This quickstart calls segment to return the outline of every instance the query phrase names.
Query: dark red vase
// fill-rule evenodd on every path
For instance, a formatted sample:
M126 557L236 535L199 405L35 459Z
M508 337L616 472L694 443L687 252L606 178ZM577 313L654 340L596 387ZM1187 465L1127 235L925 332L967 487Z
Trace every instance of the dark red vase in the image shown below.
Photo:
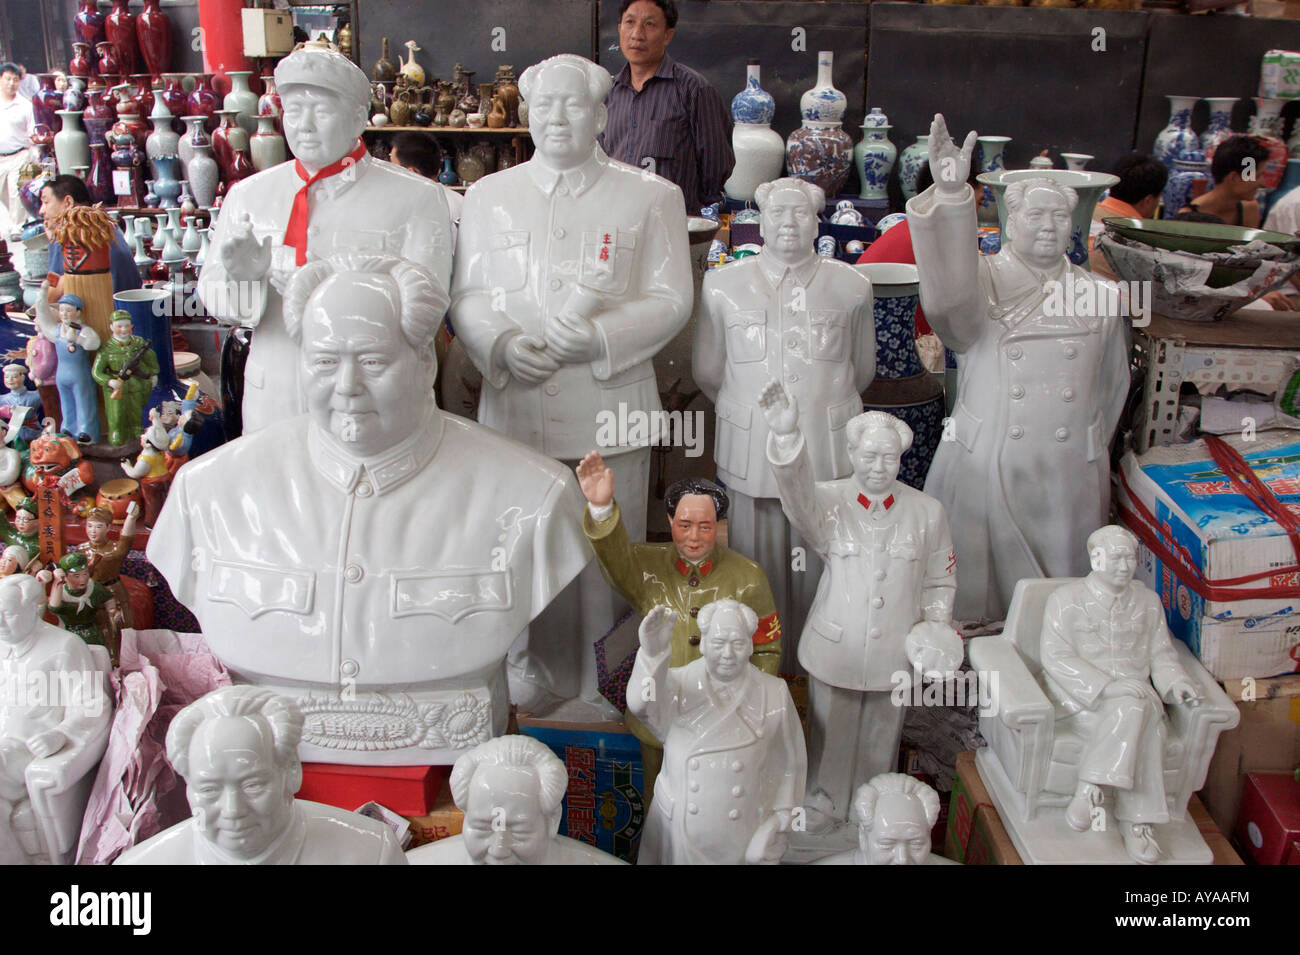
M184 128L179 122L179 117L186 114L187 95L183 85L183 74L167 74L166 79L166 87L159 94L174 118L172 123L173 129L179 132Z
M91 87L87 92L88 103L83 113L83 121L89 141L92 147L97 143L106 145L106 135L115 120L115 116L111 107L105 102L104 91L99 87Z
M108 42L113 44L117 52L118 61L124 74L134 74L138 68L139 52L136 30L135 16L129 11L129 0L113 0L113 9L105 19L105 37Z
M75 41L73 44L74 54L69 63L68 71L71 75L85 78L90 77L95 70L96 61L92 55L92 45Z
M232 154L231 170L227 180L229 185L253 175L256 171L253 165L250 153L246 150L234 150Z
M217 122L215 114L221 107L220 100L211 87L211 74L195 74L196 86L189 94L186 103L186 111L178 115L189 116L205 115L205 129L210 133L215 130Z
M133 88L131 97L138 107L141 117L147 118L152 114L154 102L154 95L151 85L151 78L146 74L139 74L131 77L130 81Z
M97 0L80 0L80 8L74 19L74 33L78 40L92 47L106 39L105 32L105 17L98 10Z
M32 99L34 118L34 122L48 127L53 130L59 128L59 121L56 112L63 109L63 95L55 87L54 76L50 74L41 74L37 77L41 87Z
M160 0L144 0L144 8L136 19L136 33L140 51L144 59L146 67L154 77L161 77L163 73L170 72L172 56L172 36L170 18L160 9Z
M232 111L221 110L217 112L220 118L218 127L212 132L211 139L213 154L217 162L222 179L229 180L231 176L233 156L235 151L229 139L230 131L234 124L236 113Z
M123 72L116 48L113 44L106 41L96 45L96 50L98 54L98 73L102 76L118 76Z
M112 180L112 164L107 142L95 142L91 141L91 166L86 182L92 203L102 203L107 207L115 204Z

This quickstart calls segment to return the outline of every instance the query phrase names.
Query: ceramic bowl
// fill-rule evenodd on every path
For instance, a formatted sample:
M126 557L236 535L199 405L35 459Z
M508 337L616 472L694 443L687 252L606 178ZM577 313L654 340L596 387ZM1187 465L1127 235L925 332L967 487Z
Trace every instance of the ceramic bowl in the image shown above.
M1128 218L1124 217L1110 217L1103 220L1104 227L1113 233L1157 248L1200 254L1226 252L1233 246L1244 245L1258 238L1290 251L1300 251L1300 238L1280 233L1223 224Z

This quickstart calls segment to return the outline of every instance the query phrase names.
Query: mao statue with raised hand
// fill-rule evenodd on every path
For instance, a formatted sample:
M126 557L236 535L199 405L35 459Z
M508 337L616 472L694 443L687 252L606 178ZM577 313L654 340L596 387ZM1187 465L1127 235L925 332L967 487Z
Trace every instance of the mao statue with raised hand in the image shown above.
M666 606L655 607L641 622L639 648L627 690L627 705L664 744L664 756L638 857L639 864L776 864L787 848L787 836L804 793L807 759L799 717L785 681L751 666L756 615L749 607L729 598L704 606L699 615L702 657L682 667L669 668L677 613Z
M603 67L573 54L562 54L528 67L518 85L529 106L529 130L537 151L529 161L481 179L466 195L455 255L451 317L459 341L484 379L478 421L571 467L596 446L615 475L628 534L635 541L645 537L649 491L650 447L631 432L608 437L601 423L609 417L654 421L662 406L652 359L689 321L693 292L684 200L680 189L666 180L608 158L596 142L606 120L605 98L613 80ZM594 646L614 624L621 611L593 566L558 607L579 621L585 646L574 698L560 712L568 719L608 718L618 712L598 695ZM512 673L512 689L524 693L523 674Z
M858 847L819 859L813 864L832 865L914 865L956 864L951 860L933 854L931 833L940 813L940 799L936 790L914 777L899 773L883 773L858 787L853 799L852 820L858 827Z
M825 833L848 824L851 796L858 785L896 766L905 710L891 693L923 675L951 673L961 665L964 653L961 637L952 627L952 602L956 585L955 564L944 508L932 498L896 480L902 455L911 444L912 431L904 422L878 410L857 415L846 424L845 436L852 477L816 482L794 399L779 381L771 381L758 398L769 428L766 451L787 517L827 564L799 644L799 661L809 673L809 790L806 804L809 832Z
M765 457L767 426L756 397L769 379L782 380L798 404L815 480L843 478L852 472L844 442L844 425L863 410L861 392L871 384L875 372L876 350L870 281L852 266L817 255L814 245L825 197L819 187L792 177L760 185L756 194L764 243L759 254L705 274L699 302L692 360L692 375L717 409L716 463L718 476L732 498L727 537L732 547L757 561L772 584L781 618L794 639L787 644L786 665L793 670L792 650L813 600L823 565L783 514L775 479ZM791 556L797 552L807 558L802 565Z
M406 856L411 864L444 865L621 865L623 860L576 840L558 835L569 777L565 764L542 742L526 735L507 735L485 742L457 758L448 783L456 806L465 813L462 833L411 850Z
M305 760L373 765L449 765L464 751L505 731L509 712L505 658L553 598L590 562L590 548L581 532L581 499L573 475L554 461L473 422L439 411L434 400L435 336L442 318L440 289L430 273L404 259L356 254L310 263L296 273L284 295L285 330L295 345L309 413L289 418L203 455L179 468L149 540L148 555L180 601L194 611L210 649L240 681L265 685L300 701L310 717L301 744Z
M186 783L186 794L193 816L122 853L115 865L403 865L407 863L391 828L359 814L293 797L302 784L302 765L296 748L303 732L304 715L292 701L256 686L228 686L213 691L181 710L170 723L166 740L167 759Z
M960 148L951 139L942 116L936 114L928 141L934 185L906 203L920 280L920 300L928 322L959 358L958 400L924 486L946 509L963 578L954 613L959 620L1003 619L1018 579L1080 575L1087 535L1106 521L1109 501L1108 448L1130 388L1125 320L1106 308L1119 300L1100 287L1107 284L1067 260L1076 192L1045 177L1018 180L1006 188L1007 220L1000 253L990 257L978 254L974 191L966 184L976 135L971 131ZM1074 295L1090 284L1094 315L1053 315L1046 304L1054 292Z
M1154 863L1162 856L1154 826L1171 821L1165 786L1166 703L1195 706L1201 701L1198 689L1177 658L1159 598L1147 586L1133 580L1137 559L1137 540L1127 529L1109 524L1092 533L1086 542L1092 570L1085 579L1061 586L1048 597L1043 620L1041 659L1045 690L1085 742L1079 761L1077 789L1064 814L1070 827L1082 833L1093 829L1093 815L1109 793L1126 851L1136 862ZM1113 838L1105 826L1096 837Z
M718 523L728 515L728 493L712 482L701 478L684 478L668 488L665 499L673 539L671 543L631 542L615 497L615 478L599 453L592 451L578 464L577 477L588 503L583 526L607 582L643 616L661 604L672 608L677 615L672 634L671 667L681 667L700 657L701 630L698 617L705 606L727 596L747 605L759 620L753 635L753 664L766 673L777 675L781 657L781 627L767 579L759 565L717 541ZM663 756L660 741L631 713L625 722L642 743L643 773L647 792L651 792Z
M284 135L295 159L266 169L230 187L198 283L206 312L223 323L255 328L244 373L242 413L245 434L305 411L295 344L284 325L282 293L293 273L307 262L340 253L384 254L408 259L430 271L436 293L429 305L441 316L447 306L452 252L451 228L447 204L440 185L370 156L360 138L368 120L371 89L364 72L328 44L308 43L281 59L274 74L283 106Z

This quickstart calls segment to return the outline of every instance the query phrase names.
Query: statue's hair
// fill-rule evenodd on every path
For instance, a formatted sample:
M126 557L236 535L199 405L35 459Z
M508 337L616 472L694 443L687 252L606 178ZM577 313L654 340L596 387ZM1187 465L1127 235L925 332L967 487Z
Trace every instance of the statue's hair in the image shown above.
M867 431L881 429L896 431L901 443L900 454L907 451L911 447L913 440L913 431L905 422L885 412L879 411L869 411L856 416L849 421L846 428L846 436L849 447L857 447Z
M26 547L20 544L16 544L5 547L1 556L6 557L13 556L17 562L19 571L24 571L30 562L31 557ZM24 594L24 598L30 595Z
M568 772L563 762L543 743L532 737L521 735L507 735L490 739L465 753L455 760L449 783L455 804L463 811L467 810L470 787L477 770L484 765L512 767L532 771L538 780L540 802L543 813L549 817L558 816L568 783Z
M1089 554L1099 547L1104 548L1113 542L1126 544L1130 549L1136 550L1138 541L1136 536L1122 526L1112 524L1103 526L1092 532L1087 539L1086 546Z
M1049 188L1055 191L1065 199L1069 211L1073 212L1078 202L1078 193L1073 189L1047 177L1019 179L1009 184L1006 189L1004 199L1007 209L1008 218L1015 214L1024 201L1029 190L1039 188Z
M582 57L575 54L560 54L543 60L525 69L518 82L519 93L525 101L530 101L540 79L547 70L554 66L571 66L582 70L586 79L589 93L593 107L604 108L604 102L613 85L613 78L605 68Z
M895 793L913 797L920 801L929 826L933 829L940 811L940 802L937 793L930 787L914 777L898 773L882 773L860 786L855 793L852 806L852 821L862 828L869 830L873 824L877 801L881 795Z
M427 270L407 260L387 255L361 254L341 254L306 264L295 272L284 295L283 313L286 330L295 343L302 344L302 327L308 308L320 302L337 283L358 281L356 276L361 275L368 286L382 288L399 318L402 335L425 361L434 361L434 340L442 320L434 279ZM378 277L387 281L374 281Z
M747 605L731 598L724 598L706 605L700 610L697 620L702 634L707 634L711 629L714 621L719 613L726 611L734 612L740 615L748 632L752 636L758 626L758 617L754 610Z
M171 722L166 738L167 759L182 777L188 777L190 748L195 733L209 721L226 717L245 717L264 736L270 734L277 766L296 768L300 765L297 749L301 739L304 719L300 710L292 701L263 688L242 685L223 687L213 691L181 710Z
M0 579L0 593L5 589L16 588L20 591L20 597L24 604L34 601L38 608L45 604L45 593L43 585L33 576L25 574L13 574ZM5 549L5 554L16 549L26 552L20 545L13 545ZM39 619L41 611L37 609L36 614Z
M730 501L724 488L705 478L695 477L687 477L674 482L667 490L665 497L665 508L670 521L674 519L682 498L687 495L704 495L712 498L715 508L715 518L720 521L726 517Z
M804 194L807 200L811 205L815 214L820 214L825 207L826 201L824 190L815 184L796 177L786 177L760 184L755 191L755 200L761 212L769 196L774 192L780 189L796 189Z

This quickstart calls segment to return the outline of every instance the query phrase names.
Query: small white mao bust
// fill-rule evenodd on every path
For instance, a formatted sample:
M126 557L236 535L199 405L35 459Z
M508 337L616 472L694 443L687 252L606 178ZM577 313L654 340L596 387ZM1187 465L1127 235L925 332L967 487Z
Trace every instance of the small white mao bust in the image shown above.
M244 864L277 865L292 864L406 864L393 832L387 826L358 814L293 797L302 782L302 766L296 751L304 723L302 714L294 702L257 687L231 686L215 690L179 712L169 727L166 740L168 761L186 781L186 792L193 816L121 854L115 865Z
M465 813L463 833L413 849L406 855L411 864L444 865L622 865L622 860L576 840L558 835L568 778L566 766L545 744L529 736L514 735L494 738L459 757L449 781L455 804Z
M933 788L909 775L883 772L858 788L853 801L853 820L858 826L859 847L820 859L814 864L831 865L941 865L958 863L932 853L931 833L940 813L940 798Z

